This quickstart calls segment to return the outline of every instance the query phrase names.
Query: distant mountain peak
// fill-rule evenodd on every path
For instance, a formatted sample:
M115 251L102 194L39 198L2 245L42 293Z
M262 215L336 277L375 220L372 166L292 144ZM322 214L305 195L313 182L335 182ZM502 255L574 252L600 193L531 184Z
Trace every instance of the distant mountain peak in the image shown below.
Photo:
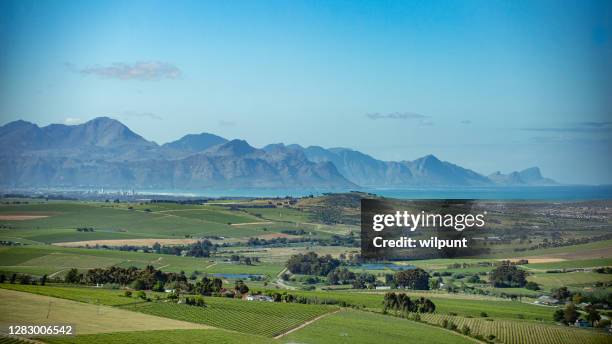
M507 174L504 174L498 171L488 176L489 179L498 184L505 185L555 185L559 183L549 178L543 177L539 167L531 167L520 171L514 171Z
M428 162L441 162L441 160L436 157L436 156L432 154L428 154L416 160L420 160Z
M208 150L207 153L218 156L243 156L253 153L257 150L248 144L245 140L238 139L234 139L225 143L215 146Z
M186 135L179 139L165 144L161 147L168 149L171 149L185 151L190 153L202 151L209 149L211 147L228 142L228 140L222 137L212 134L203 132L199 134L190 134Z
M38 127L37 125L31 122L20 119L8 123L1 127L20 127L29 126Z

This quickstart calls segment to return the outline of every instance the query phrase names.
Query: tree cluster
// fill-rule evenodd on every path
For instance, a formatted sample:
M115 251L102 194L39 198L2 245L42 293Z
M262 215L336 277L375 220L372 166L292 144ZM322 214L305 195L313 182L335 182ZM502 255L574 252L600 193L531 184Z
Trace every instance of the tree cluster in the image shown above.
M417 269L406 270L400 271L395 274L394 278L394 282L397 286L406 288L410 289L421 290L429 290L429 274L421 268L415 268Z
M432 301L428 299L423 297L413 300L407 295L403 293L389 292L385 294L383 301L383 310L386 312L390 310L404 314L409 313L433 313L435 310L435 305Z
M504 264L491 271L490 276L490 280L494 287L504 288L505 287L524 287L526 283L526 272L514 265L508 264Z
M294 274L307 274L312 275L325 276L340 265L340 261L329 255L319 257L316 253L312 252L294 255L290 257L286 264L287 269Z

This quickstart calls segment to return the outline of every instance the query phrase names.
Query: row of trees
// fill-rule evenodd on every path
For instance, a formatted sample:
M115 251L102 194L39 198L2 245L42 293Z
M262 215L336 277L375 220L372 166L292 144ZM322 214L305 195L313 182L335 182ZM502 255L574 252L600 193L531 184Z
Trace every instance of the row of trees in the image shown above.
M217 251L218 245L214 244L208 239L200 240L194 243L181 245L164 246L157 242L151 246L125 245L115 247L104 245L98 245L90 247L92 248L116 249L122 251L133 251L131 252L139 251L147 253L152 253L173 255L180 256L182 255L194 257L209 257L212 253Z
M163 289L163 285L172 282L179 284L188 284L187 277L182 273L163 272L150 265L143 269L139 269L135 267L124 268L113 266L106 268L100 268L90 269L85 275L81 274L75 269L71 269L67 274L64 282L71 283L100 284L112 283L122 285L131 285L136 289L140 290L151 289Z
M13 273L8 277L4 274L0 274L0 283L4 283L7 282L13 284L17 283L25 285L36 285L41 284L39 285L44 285L48 282L48 277L46 274L39 278L35 278L29 275L25 274L19 274Z
M338 285L351 284L354 289L363 289L375 286L376 282L376 278L373 274L367 273L355 273L349 270L345 267L338 267L328 273L327 278L327 283L333 285Z
M516 266L508 263L505 263L491 271L489 278L491 282L494 287L502 288L509 287L524 287L527 282L526 278L527 274L524 270L520 269Z

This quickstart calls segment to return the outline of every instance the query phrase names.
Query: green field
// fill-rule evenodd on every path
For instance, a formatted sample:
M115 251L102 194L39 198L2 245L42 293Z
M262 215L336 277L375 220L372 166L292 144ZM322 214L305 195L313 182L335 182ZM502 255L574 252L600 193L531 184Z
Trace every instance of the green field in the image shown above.
M164 331L150 331L109 333L89 335L80 335L72 337L51 337L41 338L44 342L52 344L85 344L94 343L117 344L179 344L190 343L213 344L242 343L264 344L277 342L272 339L258 336L220 330L168 330Z
M435 314L426 314L422 316L422 320L432 324L441 324L444 319L451 321L460 328L464 325L468 325L472 332L486 337L492 334L496 336L497 340L502 343L511 344L521 344L525 343L544 344L557 344L570 343L593 344L601 344L610 343L611 337L604 333L570 327L526 321L501 320L495 319L492 321L481 318L472 318Z
M335 307L316 305L310 305L275 303L256 301L249 301L221 298L205 297L206 307L198 307L181 304L157 302L142 303L124 306L124 309L191 322L203 324L235 331L273 337L300 325L305 322L318 316L334 310Z
M537 320L542 320L548 322L552 322L552 315L555 309L520 302L498 299L491 297L483 297L468 295L454 295L431 293L418 293L400 290L395 292L404 292L412 298L417 298L423 296L432 300L436 304L436 313L446 314L453 312L463 316L468 316L479 317L481 312L486 312L489 317L503 319L518 319L521 315L524 319ZM299 291L290 291L291 294L295 294L323 300L336 300L345 302L372 310L378 311L382 311L383 293L371 293L351 291L317 291L313 292Z
M53 286L49 285L45 286L26 285L1 283L0 288L17 291L25 292L59 298L93 304L99 304L111 306L115 306L136 303L142 303L143 301L135 297L124 297L122 290L116 290L88 287L60 286ZM150 297L157 293L149 292Z
M48 245L44 246L37 245L35 246L9 247L0 247L0 272L9 273L27 273L37 275L61 273L71 268L78 268L84 271L96 267L108 267L114 265L124 267L135 266L142 269L149 264L166 272L178 272L183 271L188 274L196 270L205 273L238 273L267 275L271 277L276 276L283 268L281 263L256 263L252 265L236 264L231 264L223 262L212 263L210 259L157 254L114 250L94 249L68 248Z
M314 323L283 338L284 343L320 343L325 344L348 343L352 344L369 343L437 343L441 344L452 343L472 343L476 341L446 330L407 320L399 318L358 311L346 310L325 317Z
M231 226L227 223L254 222L262 220L244 213L235 214L226 210L194 209L180 209L160 210L165 208L159 207L149 212L135 208L131 210L124 205L90 202L50 202L39 204L0 205L0 215L9 215L14 214L40 216L48 216L44 218L17 221L13 220L1 220L0 223L9 228L0 230L0 240L10 240L15 241L24 240L47 243L107 239L152 238L180 238L186 235L197 236L212 235L230 237L240 237L263 234L262 228ZM95 232L76 232L77 227L93 227Z
M551 288L557 288L560 286L590 286L598 282L612 282L612 275L608 274L603 274L591 272L570 272L566 273L539 273L528 277L528 280L535 282L541 285L543 289L548 290Z
M183 321L179 321L145 314L132 312L113 307L89 304L58 298L50 297L15 291L0 289L0 325L5 331L7 326L18 324L35 324L39 325L50 324L69 324L74 326L74 331L81 334L107 332L167 329L182 329L205 328L201 325ZM116 321L122 319L121 323Z
M522 266L530 270L549 270L560 269L583 268L588 268L608 266L612 266L612 258L605 258L601 259L571 260L557 262L529 264Z

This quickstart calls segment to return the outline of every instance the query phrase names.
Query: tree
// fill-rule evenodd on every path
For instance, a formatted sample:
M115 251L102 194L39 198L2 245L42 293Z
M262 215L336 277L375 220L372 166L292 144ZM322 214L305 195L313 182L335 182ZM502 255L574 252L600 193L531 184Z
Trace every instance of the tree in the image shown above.
M552 295L552 297L560 301L565 301L571 297L571 293L568 289L567 287L563 287L553 290Z
M6 277L5 274L0 274L0 283L4 283L6 281Z
M75 268L73 268L69 270L64 279L65 282L75 284L80 282L80 277L77 269Z
M153 291L162 292L166 289L164 289L164 285L161 281L157 281L153 287L152 289Z
M525 288L529 290L537 291L541 289L540 288L538 284L530 281L525 284Z
M146 285L144 281L141 279L136 279L131 285L132 288L136 290L141 290L146 289Z
M331 257L331 255L327 255L319 257L316 253L312 252L294 255L290 257L286 264L287 269L292 273L297 274L304 274L325 276L340 265L340 260Z
M564 311L564 320L566 324L573 324L577 320L579 315L574 304L568 304Z
M16 280L17 276L16 272L15 274L14 272L11 276L10 281L11 284L14 284Z
M586 315L585 319L590 322L594 327L595 323L601 319L600 313L599 313L594 305L590 305L586 307L585 306Z
M46 283L47 279L47 275L45 273L42 277L40 282L41 286L44 286Z
M560 309L558 309L554 312L553 316L553 320L556 322L564 322L564 311Z
M27 284L31 284L31 277L29 275L25 274L20 276L20 284L27 285Z
M249 289L247 285L241 280L237 280L235 284L235 291L240 294L244 294L248 293Z
M514 265L505 263L491 271L490 276L490 280L494 287L524 287L526 283L526 273L524 270L520 269Z
M327 278L328 284L334 285L343 284L349 284L354 282L356 278L356 274L345 267L340 267L331 271L327 274Z
M394 279L398 286L418 290L429 290L429 274L422 269L416 267L416 269L400 271L396 273Z

